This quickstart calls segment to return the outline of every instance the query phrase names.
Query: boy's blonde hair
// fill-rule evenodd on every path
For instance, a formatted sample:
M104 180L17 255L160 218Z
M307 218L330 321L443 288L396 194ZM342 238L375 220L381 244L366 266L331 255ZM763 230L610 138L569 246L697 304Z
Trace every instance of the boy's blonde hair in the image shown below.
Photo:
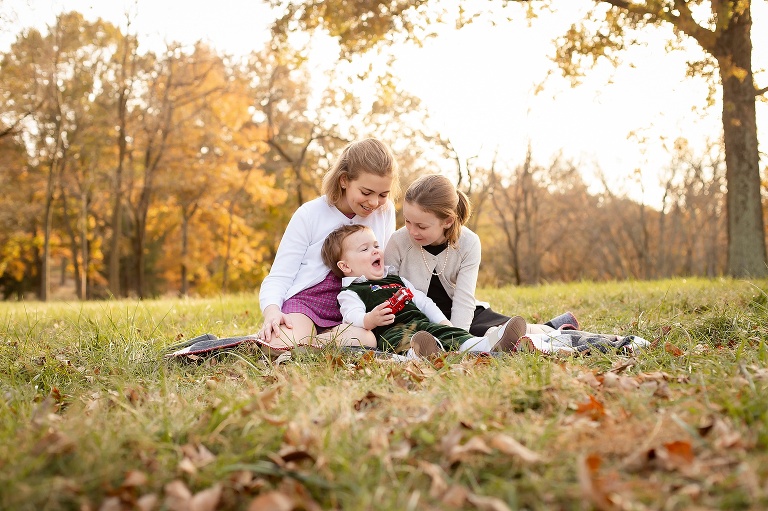
M393 200L397 197L398 187L398 166L393 154L387 145L373 137L349 143L343 150L340 156L329 171L325 174L322 184L322 193L327 196L328 203L335 204L342 198L344 192L341 186L341 177L345 175L350 182L359 178L361 174L366 172L381 177L392 176L392 185L390 189L390 196Z
M458 241L461 232L461 228L471 216L471 204L469 199L464 193L457 189L449 179L441 175L425 175L420 177L410 185L405 194L405 201L435 215L442 221L451 218L455 221L445 231L445 235L449 244L455 247Z
M366 229L370 230L370 228L361 224L347 224L340 227L331 232L326 238L321 249L321 256L323 261L336 276L344 278L344 274L338 266L338 262L342 259L343 243L346 238L355 233Z

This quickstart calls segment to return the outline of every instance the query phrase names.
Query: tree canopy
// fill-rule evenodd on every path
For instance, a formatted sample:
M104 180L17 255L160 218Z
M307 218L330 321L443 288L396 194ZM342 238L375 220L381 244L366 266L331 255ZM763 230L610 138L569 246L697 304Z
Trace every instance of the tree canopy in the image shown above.
M591 7L582 22L573 25L558 41L556 60L564 74L577 80L590 66L604 58L620 65L620 51L632 44L638 31L655 31L666 29L675 44L687 39L696 43L707 55L704 61L688 63L691 74L710 75L716 69L722 94L722 114L727 186L728 272L735 276L763 276L768 274L762 204L755 102L767 89L754 84L751 33L752 27L751 0L651 0L634 2L623 0L582 0ZM418 43L435 32L430 27L442 22L449 11L460 26L482 16L501 17L526 15L530 18L541 17L563 4L563 0L514 1L505 0L483 3L459 1L421 0L417 2L372 0L349 2L342 0L274 0L272 4L283 9L283 14L273 25L278 37L296 29L311 30L321 27L338 39L345 55L350 55L401 39L407 39Z

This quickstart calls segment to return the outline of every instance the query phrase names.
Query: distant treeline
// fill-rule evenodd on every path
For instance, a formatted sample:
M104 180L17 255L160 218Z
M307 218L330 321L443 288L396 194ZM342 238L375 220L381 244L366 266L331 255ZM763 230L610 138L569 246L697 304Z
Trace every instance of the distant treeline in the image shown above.
M697 156L680 140L667 169L643 169L666 177L663 203L652 208L610 192L590 194L576 166L558 159L543 167L529 154L522 165L477 166L472 158L461 161L450 142L432 129L418 99L406 93L388 72L365 77L376 91L373 103L361 100L344 64L335 67L324 90L313 88L304 48L268 47L241 59L221 54L201 44L190 47L170 43L161 52L145 51L137 38L104 21L90 22L75 12L62 15L46 31L24 30L0 60L0 291L6 299L57 297L66 288L80 298L201 294L254 290L268 272L283 231L294 208L318 195L321 177L344 143L365 136L377 136L391 145L401 164L403 188L422 172L447 172L470 197L476 210L469 224L483 238L482 282L486 284L529 283L583 279L653 278L680 275L719 275L725 271L724 167L719 146Z

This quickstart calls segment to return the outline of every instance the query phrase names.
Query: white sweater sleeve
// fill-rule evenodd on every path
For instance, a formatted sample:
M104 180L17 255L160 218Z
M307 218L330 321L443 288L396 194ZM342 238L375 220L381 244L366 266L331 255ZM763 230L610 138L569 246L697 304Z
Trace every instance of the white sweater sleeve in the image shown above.
M269 305L273 304L281 307L286 298L286 294L298 274L308 248L311 242L312 232L311 216L307 208L302 206L294 214L288 224L281 240L272 266L269 274L261 284L259 295L259 304L262 311Z
M354 291L348 290L344 290L339 293L337 298L340 305L341 312L344 324L345 322L357 327L364 328L364 319L366 312L364 303Z

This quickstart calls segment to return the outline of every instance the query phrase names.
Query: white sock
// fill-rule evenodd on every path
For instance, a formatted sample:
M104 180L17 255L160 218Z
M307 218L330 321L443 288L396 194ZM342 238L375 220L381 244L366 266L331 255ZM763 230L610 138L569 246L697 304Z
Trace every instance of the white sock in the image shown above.
M493 347L487 337L473 337L464 342L460 347L459 351L462 352L468 351L473 352L490 352Z
M405 353L404 358L407 360L415 360L420 359L422 358L418 356L413 349L414 348L411 348Z

